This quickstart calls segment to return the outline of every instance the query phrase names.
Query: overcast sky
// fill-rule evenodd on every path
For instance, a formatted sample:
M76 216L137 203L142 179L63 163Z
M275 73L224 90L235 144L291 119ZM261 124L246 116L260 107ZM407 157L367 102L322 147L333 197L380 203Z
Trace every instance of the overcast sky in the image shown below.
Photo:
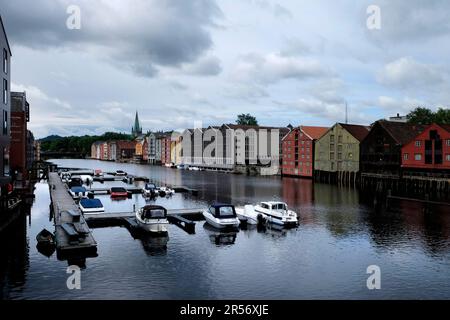
M435 109L440 106L448 106L450 95L449 69L450 51L450 1L444 0L374 0L370 1L264 0L96 0L0 0L0 9L12 49L12 90L26 91L31 108L31 128L38 138L51 134L69 135L100 134L106 131L130 131L135 111L138 110L144 130L180 129L194 126L194 121L202 121L206 125L234 122L238 113L251 113L264 125L328 125L345 120L345 101L349 102L349 122L367 124L375 120L406 112L417 105L425 105ZM81 30L71 30L66 27L67 7L73 3L81 8ZM366 25L367 7L373 3L381 8L381 29L369 30Z

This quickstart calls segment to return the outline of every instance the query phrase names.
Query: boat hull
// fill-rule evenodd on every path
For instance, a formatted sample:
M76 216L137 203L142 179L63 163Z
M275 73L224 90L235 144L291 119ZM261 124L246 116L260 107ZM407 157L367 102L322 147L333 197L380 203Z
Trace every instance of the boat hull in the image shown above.
M218 219L208 212L203 212L203 215L208 224L218 229L237 228L239 227L240 223L239 219L237 218Z

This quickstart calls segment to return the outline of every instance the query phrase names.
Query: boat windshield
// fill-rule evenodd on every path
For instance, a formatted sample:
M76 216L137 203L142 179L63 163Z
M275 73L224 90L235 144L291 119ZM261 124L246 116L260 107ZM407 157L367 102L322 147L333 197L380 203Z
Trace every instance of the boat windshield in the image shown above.
M153 184L146 184L145 187L145 189L150 190L150 189L154 189L157 187Z
M165 211L162 209L149 209L147 210L143 210L142 217L142 219L154 219L165 218L166 216Z
M222 206L224 207L219 207L218 213L218 217L234 217L235 214L234 213L233 207L229 206Z
M111 187L111 192L127 192L126 189L118 187L113 187L112 189Z
M283 203L276 203L278 204L273 204L272 207L273 210L282 211L283 211L287 210L286 205Z

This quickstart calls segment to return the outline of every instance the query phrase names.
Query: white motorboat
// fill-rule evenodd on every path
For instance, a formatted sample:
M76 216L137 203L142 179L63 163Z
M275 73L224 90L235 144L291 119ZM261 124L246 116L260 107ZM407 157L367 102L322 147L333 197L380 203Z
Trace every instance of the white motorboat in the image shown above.
M230 228L238 228L240 224L240 221L237 216L234 206L229 204L221 204L217 203L210 206L207 210L203 211L203 215L208 223L214 227L219 229Z
M142 192L144 197L152 197L156 196L159 192L157 190L156 186L152 183L146 183L144 187L142 188Z
M175 194L175 190L172 189L167 187L160 187L155 190L159 193L159 194L161 197L168 196L173 196L171 195Z
M80 177L83 182L84 183L88 185L93 183L93 177L90 175L80 175Z
M254 206L254 211L258 214L262 214L264 218L267 222L285 227L292 227L298 225L298 220L297 213L291 210L289 210L287 204L283 202L275 201L271 201L267 202L262 202Z
M140 228L145 231L155 233L167 233L167 225L170 223L167 219L167 211L164 207L160 206L152 205L147 205L140 209L136 213L136 220Z
M79 199L87 197L88 193L86 189L86 188L78 186L74 186L69 189L69 192L73 199Z
M200 168L196 166L190 166L188 169L191 171L200 171Z
M62 182L66 183L70 181L71 179L71 174L68 172L61 172L60 176L62 181Z
M235 208L236 212L237 215L240 220L245 221L249 224L255 225L262 224L265 220L265 216L261 213L255 211L255 207L252 205L246 205L243 207L237 207Z
M79 206L82 212L86 215L103 213L105 211L104 207L102 203L99 199L87 199L85 198L80 200Z

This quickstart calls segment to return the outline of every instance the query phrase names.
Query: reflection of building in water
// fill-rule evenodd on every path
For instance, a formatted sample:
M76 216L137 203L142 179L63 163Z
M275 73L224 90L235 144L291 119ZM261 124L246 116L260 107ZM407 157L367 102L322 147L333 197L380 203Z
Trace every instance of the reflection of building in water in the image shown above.
M26 277L29 266L29 250L26 232L26 213L29 212L29 208L24 208L20 207L15 210L18 210L20 215L0 236L0 251L1 255L0 264L0 299L9 299L10 295L10 291L9 290L23 287L26 281Z
M217 246L225 246L232 245L235 243L237 236L237 230L219 230L211 226L207 223L205 222L203 226L204 229L208 235L209 238L211 243L216 245Z
M283 201L287 203L290 208L296 212L298 216L301 220L303 224L313 222L314 214L312 210L312 207L314 203L314 184L312 179L302 179L286 177L283 177L282 182L282 189Z
M358 191L354 189L350 189L339 188L334 185L315 183L314 188L314 198L316 214L315 220L320 219L322 223L326 224L329 231L335 236L344 236L348 234L360 231L361 224L365 214L365 207L360 205L360 200Z

